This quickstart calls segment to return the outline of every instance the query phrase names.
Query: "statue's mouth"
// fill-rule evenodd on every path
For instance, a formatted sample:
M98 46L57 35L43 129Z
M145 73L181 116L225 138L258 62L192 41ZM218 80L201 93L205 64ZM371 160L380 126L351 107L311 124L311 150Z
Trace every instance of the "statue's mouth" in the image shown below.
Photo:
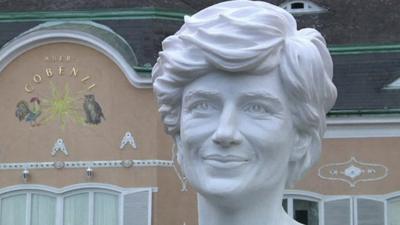
M204 160L211 160L223 162L236 162L249 161L246 157L235 155L226 155L212 154L203 157Z
M205 161L205 163L210 165L214 167L228 168L233 167L237 167L247 163L250 161L247 157L236 155L226 155L214 154L210 154L212 155L207 155L201 158Z

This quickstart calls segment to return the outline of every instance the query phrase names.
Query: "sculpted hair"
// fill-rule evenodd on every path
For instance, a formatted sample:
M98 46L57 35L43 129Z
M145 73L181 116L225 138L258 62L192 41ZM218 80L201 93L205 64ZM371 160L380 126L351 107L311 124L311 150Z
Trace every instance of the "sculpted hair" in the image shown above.
M234 77L251 72L259 74L267 74L274 69L278 70L283 87L291 103L289 107L300 142L299 157L290 161L289 168L288 186L298 179L319 159L321 148L321 139L326 128L326 114L332 107L336 99L336 89L332 82L333 70L332 60L323 37L318 31L309 28L298 30L296 22L292 15L279 7L263 2L240 0L235 2L232 8L233 1L224 2L205 9L190 17L185 17L185 23L177 33L165 39L162 44L163 49L160 53L152 74L154 91L159 105L159 110L167 133L174 136L179 134L181 105L183 89L190 82L212 71L220 70L230 72Z

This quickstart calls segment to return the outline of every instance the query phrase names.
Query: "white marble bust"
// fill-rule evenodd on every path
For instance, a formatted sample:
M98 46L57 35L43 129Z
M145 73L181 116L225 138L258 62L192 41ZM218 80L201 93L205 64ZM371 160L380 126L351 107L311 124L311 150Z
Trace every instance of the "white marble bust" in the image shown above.
M281 206L284 188L293 184L318 160L321 149L321 142L326 126L325 121L327 112L334 104L336 97L336 89L331 80L333 71L331 58L324 39L319 32L313 29L297 29L296 21L289 13L278 7L264 2L240 0L220 3L207 8L190 17L185 17L185 23L177 33L165 39L162 44L163 49L153 70L154 91L160 106L159 110L167 133L172 136L178 149L177 158L183 173L193 188L198 191L199 225L294 225L298 223L288 216Z

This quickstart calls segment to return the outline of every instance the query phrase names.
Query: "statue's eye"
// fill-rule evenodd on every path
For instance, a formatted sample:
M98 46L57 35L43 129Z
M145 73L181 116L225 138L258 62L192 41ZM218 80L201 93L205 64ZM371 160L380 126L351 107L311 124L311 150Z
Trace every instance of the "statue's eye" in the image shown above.
M195 103L189 108L192 110L206 111L210 109L211 106L210 106L208 102L204 101L200 101Z
M261 103L248 103L250 104L246 104L243 108L244 111L250 114L257 115L266 115L271 114L271 110L269 110L268 106L265 105Z
M201 101L194 102L194 103L190 105L189 110L190 112L194 113L203 114L212 113L216 108L213 104L208 101L201 100Z

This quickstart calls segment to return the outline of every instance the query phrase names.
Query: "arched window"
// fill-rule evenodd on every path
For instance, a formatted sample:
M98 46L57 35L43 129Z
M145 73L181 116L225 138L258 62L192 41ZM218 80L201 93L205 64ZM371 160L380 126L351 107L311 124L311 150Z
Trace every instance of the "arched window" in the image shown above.
M44 186L27 187L8 190L5 192L0 192L0 224L25 225L126 225L151 225L151 194L152 190L148 188L130 189L106 187L92 185L79 185L72 187L61 189L57 189Z
M400 225L400 191L386 194L384 195L358 195L354 196L346 195L322 195L310 192L298 190L286 190L282 204L284 210L297 221L305 225Z

